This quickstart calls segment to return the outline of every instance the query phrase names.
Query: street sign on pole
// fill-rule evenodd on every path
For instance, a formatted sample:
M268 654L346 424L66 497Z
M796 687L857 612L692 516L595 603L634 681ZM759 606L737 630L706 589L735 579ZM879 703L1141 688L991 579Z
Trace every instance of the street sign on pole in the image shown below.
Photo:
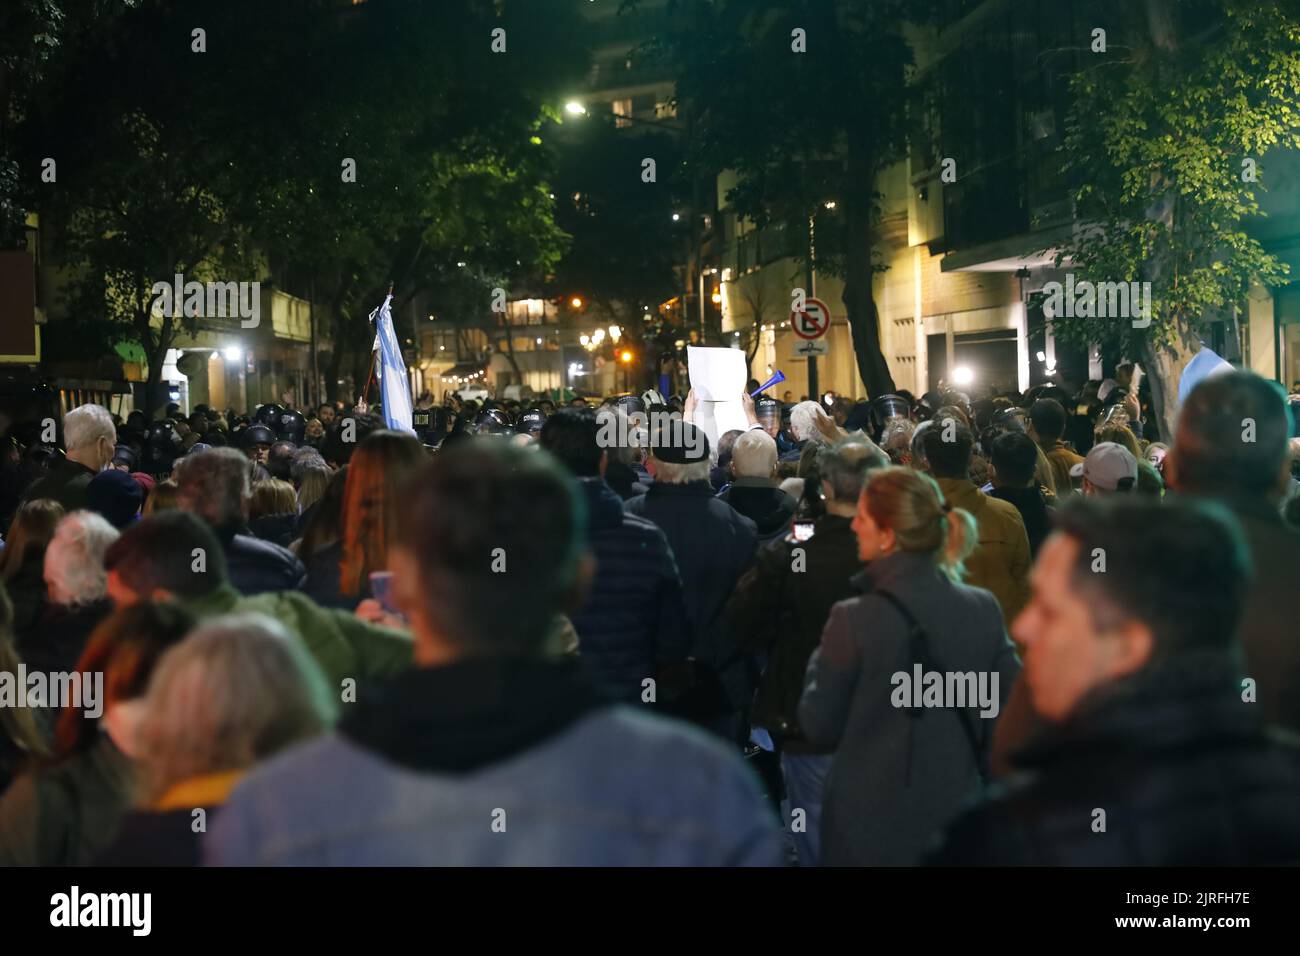
M809 297L805 301L805 309L801 311L792 311L790 319L792 329L799 338L807 340L814 340L822 338L828 331L831 321L831 312L824 302L818 299Z
M795 356L805 358L811 358L819 356L826 356L829 352L829 343L823 339L817 339L815 340L806 340L798 342L794 347L793 352Z

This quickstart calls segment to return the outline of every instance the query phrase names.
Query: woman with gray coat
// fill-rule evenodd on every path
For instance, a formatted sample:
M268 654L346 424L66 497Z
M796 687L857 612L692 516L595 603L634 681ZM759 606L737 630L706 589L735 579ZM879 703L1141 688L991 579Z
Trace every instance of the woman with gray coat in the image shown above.
M854 581L865 593L834 606L807 670L798 716L808 738L834 750L822 814L822 855L825 865L913 865L923 856L935 834L981 784L995 720L1020 668L996 599L989 591L962 585L963 562L977 544L976 523L968 512L948 506L932 478L907 468L893 467L876 472L864 487L853 524L864 569Z

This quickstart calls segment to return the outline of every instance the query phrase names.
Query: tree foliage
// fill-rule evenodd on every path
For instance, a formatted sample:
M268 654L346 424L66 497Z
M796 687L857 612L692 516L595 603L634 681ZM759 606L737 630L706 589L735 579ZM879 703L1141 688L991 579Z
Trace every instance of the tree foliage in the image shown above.
M1068 164L1083 184L1076 194L1079 228L1057 256L1082 277L1094 281L1151 281L1151 324L1146 328L1121 318L1056 318L1055 331L1080 343L1102 342L1146 361L1162 431L1172 433L1177 379L1208 323L1244 301L1252 282L1273 286L1286 282L1288 266L1250 234L1251 221L1261 215L1259 197L1267 182L1267 156L1273 149L1300 149L1300 5L1290 0L1197 0L1183 4L1147 0L1129 7L1121 30L1110 30L1109 53L1097 55L1073 80L1074 102L1063 147Z
M911 78L912 51L904 33L904 19L926 19L930 4L879 0L679 0L674 5L677 27L665 46L679 68L678 95L697 127L691 159L706 175L732 169L739 179L727 197L738 215L760 227L777 226L790 238L788 253L797 261L806 260L810 216L815 218L815 264L818 271L844 279L843 297L861 377L872 396L893 390L893 381L881 349L878 315L871 288L873 274L881 268L873 243L880 213L875 175L906 154L909 106L917 91ZM806 53L791 49L801 35L806 41ZM803 284L801 275L792 275L791 287Z
M564 247L549 197L550 154L539 134L557 89L570 84L582 67L574 6L560 0L520 3L447 0L432 5L380 0L345 8L302 0L198 0L185 6L142 0L138 8L80 38L44 94L40 115L27 125L28 169L36 155L60 155L59 186L40 196L57 224L57 239L72 271L72 310L100 328L139 341L149 354L153 381L176 329L148 318L148 289L177 272L215 272L219 278L269 281L302 296L314 289L335 335L326 381L336 382L348 353L354 371L368 357L370 333L365 317L393 281L400 299L436 289L453 269L470 268L502 280L552 269ZM505 52L493 52L493 30L504 29ZM194 29L203 28L206 51L195 52ZM355 177L344 176L345 160L355 164Z

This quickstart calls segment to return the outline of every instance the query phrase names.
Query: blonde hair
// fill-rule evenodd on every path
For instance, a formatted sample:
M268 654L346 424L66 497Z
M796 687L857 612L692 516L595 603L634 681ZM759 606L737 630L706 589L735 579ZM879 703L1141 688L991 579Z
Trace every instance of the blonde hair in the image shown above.
M327 466L322 465L317 467L308 467L303 471L299 488L297 493L298 511L304 512L318 501L323 496L333 474Z
M157 483L147 497L141 514L146 517L156 513L179 509L179 487L173 479L169 478Z
M1135 435L1129 428L1123 425L1107 424L1096 430L1094 444L1109 442L1118 444L1125 448L1137 459L1142 459L1143 455Z
M956 584L964 574L964 563L974 549L978 538L976 521L968 511L948 507L938 484L928 475L906 467L892 466L870 473L863 490L867 512L878 527L893 530L900 551L935 555L938 569Z
M276 515L293 514L298 513L298 500L292 484L284 480L271 478L253 482L249 511L250 519Z
M203 625L162 656L150 681L137 739L142 764L145 800L154 802L174 785L197 776L244 768L326 728L334 717L333 702L320 669L304 648L275 621L261 614L222 616Z

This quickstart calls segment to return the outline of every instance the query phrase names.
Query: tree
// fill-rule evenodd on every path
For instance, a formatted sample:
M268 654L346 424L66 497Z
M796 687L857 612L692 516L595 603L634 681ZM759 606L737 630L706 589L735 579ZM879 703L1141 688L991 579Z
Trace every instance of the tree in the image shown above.
M903 34L903 17L924 18L927 4L883 0L675 0L678 27L665 45L680 69L678 95L699 132L688 159L706 175L734 169L739 182L727 195L737 214L761 228L776 227L791 239L789 255L805 262L812 256L818 271L844 280L843 300L852 336L859 374L872 397L894 391L894 382L881 348L879 317L872 290L873 275L881 269L874 252L879 210L875 181L878 172L905 155L908 106L917 90L908 83L912 52ZM811 218L815 224L815 252L802 237L809 235ZM807 53L793 51L802 37Z
M677 179L683 154L677 138L665 131L619 130L609 118L591 117L572 123L557 143L557 170L555 181L557 223L572 239L547 285L552 295L567 301L576 294L582 298L584 315L601 327L618 324L624 336L610 357L617 361L619 352L631 351L635 363L622 363L630 383L637 375L631 364L646 370L646 321L657 314L654 308L679 290L673 267L679 259L683 240L672 218L681 189ZM646 158L654 159L656 174L653 182L643 180L643 164Z
M452 0L429 5L378 0L350 9L307 1L195 0L182 11L161 0L145 0L138 9L80 38L25 133L32 156L53 148L60 157L60 184L45 198L72 279L69 296L88 343L126 337L142 344L150 361L146 405L156 402L162 363L179 327L194 326L194 317L151 316L152 284L182 271L196 278L230 274L281 284L290 275L309 276L335 333L327 371L332 387L350 360L354 382L363 377L372 335L364 318L393 281L400 296L415 296L464 262L486 274L505 276L552 268L562 244L545 181L550 161L539 134L550 93L582 68L574 10L560 0L502 4ZM506 53L493 51L493 30L505 29Z
M8 0L0 9L0 247L22 244L27 209L33 198L34 177L21 175L19 159L15 156L14 133L26 117L30 101L49 71L64 53L67 41L104 20L125 12L136 5L137 0L123 0L115 4L99 0Z
M751 368L761 342L762 327L770 320L774 323L787 312L787 303L771 294L769 287L761 281L751 282L740 281L732 285L746 306L752 318L752 322L748 329L742 333L748 366Z
M1126 9L1128 14L1106 39L1109 52L1099 54L1073 79L1074 102L1063 147L1069 164L1084 184L1076 195L1079 226L1057 256L1089 281L1151 283L1150 326L1114 318L1055 318L1055 332L1080 343L1101 342L1142 360L1150 380L1154 413L1164 439L1174 434L1178 381L1209 323L1243 301L1252 282L1273 286L1284 282L1289 268L1248 233L1251 218L1261 215L1257 196L1266 182L1264 157L1274 148L1300 148L1300 5L1290 0L1202 0L1178 5L1170 0L1145 0Z

